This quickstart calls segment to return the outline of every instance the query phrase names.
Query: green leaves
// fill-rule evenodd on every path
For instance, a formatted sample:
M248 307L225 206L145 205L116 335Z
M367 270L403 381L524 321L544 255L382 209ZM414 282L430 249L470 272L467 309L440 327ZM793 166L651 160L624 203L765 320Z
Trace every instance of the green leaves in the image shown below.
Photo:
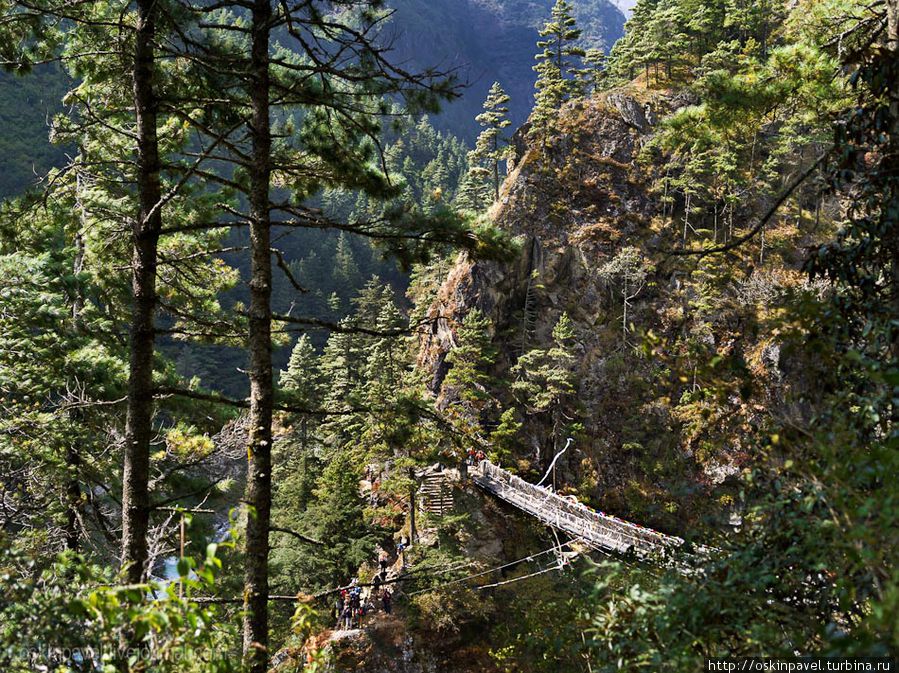
M511 389L532 413L540 413L559 410L561 405L568 401L575 389L575 359L573 347L574 332L571 321L566 313L562 313L553 330L554 343L550 348L533 349L522 355L510 372L516 378L511 385Z
M31 563L32 575L12 574L0 590L0 660L6 672L23 673L33 670L33 665L51 664L80 670L85 661L93 661L115 672L126 662L135 670L151 670L157 673L228 673L238 670L238 658L229 645L236 634L213 606L193 602L190 597L201 591L205 593L213 590L220 562L212 548L202 566L193 575L194 559L180 559L177 565L185 598L179 598L178 583L169 585L160 598L150 598L150 592L159 592L160 587L152 585L119 585L111 574L68 554ZM0 567L25 567L28 559L10 548L3 538L0 542ZM121 645L125 636L136 644L129 649Z
M498 82L494 82L483 105L485 111L475 118L484 129L477 138L475 149L468 154L469 172L464 180L461 196L465 205L476 211L482 210L499 197L500 178L506 171L500 167L500 162L508 156L508 139L502 135L502 130L508 127L512 122L507 118L509 97Z

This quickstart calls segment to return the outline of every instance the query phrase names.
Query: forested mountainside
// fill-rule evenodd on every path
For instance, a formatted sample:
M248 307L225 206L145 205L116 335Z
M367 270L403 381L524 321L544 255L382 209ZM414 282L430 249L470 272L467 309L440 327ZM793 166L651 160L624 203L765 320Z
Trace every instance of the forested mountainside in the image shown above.
M391 60L413 69L435 68L453 72L463 86L457 99L445 103L442 114L410 121L404 131L385 132L380 141L389 147L390 173L409 184L408 200L432 205L434 193L444 202L452 201L468 168L466 155L481 127L475 119L493 82L501 82L510 95L508 119L516 126L524 122L531 108L536 74L533 69L537 31L551 11L551 0L490 2L480 0L421 2L394 3L391 19L379 28L379 41L391 48ZM320 319L331 320L347 316L350 298L374 275L391 284L399 294L405 293L407 275L391 260L383 261L367 242L318 232L282 237L280 246L293 274L309 292L298 303L292 283L282 274L275 276L275 308L280 314L299 309ZM33 75L24 78L6 73L0 74L4 94L0 100L0 143L6 150L6 166L0 181L0 196L15 196L34 186L51 167L61 166L72 149L51 138L51 118L65 109L61 100L78 74L53 65L39 67ZM247 382L240 372L246 361L240 351L221 346L199 346L168 341L166 347L182 376L197 377L205 387L229 394L245 395ZM622 32L623 14L606 0L590 0L575 7L585 45L608 50ZM331 215L360 220L374 215L382 206L370 204L366 196L351 190L328 190L313 202ZM237 254L227 258L246 278L250 266ZM283 347L275 354L276 366L285 366L289 352ZM236 234L226 247L244 246L247 239ZM226 302L247 300L239 290L226 296ZM316 337L317 346L324 345L321 336Z
M453 81L384 52L370 37L382 26L384 2L103 2L0 2L0 54L19 67L58 58L83 79L67 99L73 110L54 121L54 136L77 151L40 192L4 201L0 211L0 668L10 671L240 673L526 673L709 670L719 656L737 668L818 662L818 668L889 664L899 649L899 506L899 183L899 1L641 0L608 54L582 30L584 4L557 0L538 21L533 108L520 126L505 82L492 82L480 106L473 148L439 128L439 107L453 98ZM456 7L529 24L543 3L479 3ZM239 372L245 384L212 389L223 368Z
M50 119L62 109L62 99L68 87L68 81L62 69L54 66L40 67L32 76L24 79L5 72L0 72L0 149L4 158L4 165L0 180L0 197L6 198L23 192L32 186L53 167L61 165L64 161L64 148L53 145L50 140Z
M499 80L512 96L510 117L516 126L524 122L532 106L535 75L532 68L537 30L550 12L552 0L399 0L390 5L395 11L389 24L382 29L382 41L394 50L394 61L419 69L434 67L444 70L455 70L459 79L467 85L458 100L447 104L442 114L434 120L437 130L446 131L470 144L479 131L474 119L492 83ZM51 167L63 162L63 148L55 147L49 140L49 118L61 109L61 100L69 85L60 68L40 68L36 75L23 80L7 73L0 74L3 95L0 99L0 145L4 150L6 165L0 183L0 196L13 196L30 186ZM575 12L583 30L585 44L608 50L623 33L624 15L609 0L584 0L576 3Z
M554 0L398 0L391 5L398 11L390 28L396 30L395 50L398 61L412 63L419 67L438 65L445 68L457 68L460 79L469 85L461 100L448 105L435 122L439 128L447 130L470 143L479 130L472 122L493 82L500 82L511 98L509 116L515 128L525 122L533 103L535 74L534 47L539 29L549 15ZM623 32L624 16L621 10L609 0L583 0L573 4L573 12L583 33L583 46L609 50Z

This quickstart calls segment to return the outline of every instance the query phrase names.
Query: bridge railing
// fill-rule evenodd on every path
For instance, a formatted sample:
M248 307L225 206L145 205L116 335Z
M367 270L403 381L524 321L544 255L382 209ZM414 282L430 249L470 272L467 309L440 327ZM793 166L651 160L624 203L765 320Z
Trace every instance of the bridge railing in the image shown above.
M683 540L607 515L592 510L580 503L574 502L547 489L530 483L485 460L480 463L473 472L476 479L480 485L498 496L546 523L581 538L588 543L619 552L632 551L639 553L655 553L667 551L683 544Z

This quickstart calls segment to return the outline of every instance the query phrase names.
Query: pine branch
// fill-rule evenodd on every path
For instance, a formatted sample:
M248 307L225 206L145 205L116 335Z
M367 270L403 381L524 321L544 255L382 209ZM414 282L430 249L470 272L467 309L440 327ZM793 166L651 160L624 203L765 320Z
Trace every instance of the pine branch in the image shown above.
M287 534L306 543L321 546L325 546L325 543L314 539L288 528L276 526L270 526L270 531L275 532L279 532Z

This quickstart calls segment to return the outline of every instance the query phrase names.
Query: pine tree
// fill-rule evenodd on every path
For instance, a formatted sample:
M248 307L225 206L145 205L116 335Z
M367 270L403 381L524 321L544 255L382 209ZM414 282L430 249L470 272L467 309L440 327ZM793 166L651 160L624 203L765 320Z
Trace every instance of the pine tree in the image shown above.
M585 55L584 49L576 45L582 33L577 27L571 4L566 0L557 0L552 10L551 18L538 33L542 39L536 44L540 50L536 56L538 63L534 68L537 73L535 104L531 117L532 133L543 137L544 141L548 132L552 129L558 111L567 99L582 94L577 60Z
M315 537L325 544L317 551L319 572L327 573L325 580L330 584L342 585L356 574L360 565L371 558L378 536L366 524L364 513L366 502L360 494L359 483L362 476L360 464L349 451L337 451L323 471L315 489L316 501L308 510L308 520L312 522Z
M334 255L333 275L336 291L341 298L349 298L360 283L361 277L349 237L343 233L340 233Z
M507 140L501 132L512 123L507 117L509 109L507 105L510 99L499 83L494 82L483 104L484 111L476 117L476 121L484 128L477 139L475 149L468 155L469 172L477 178L487 179L492 187L493 199L498 200L501 174L501 163L508 154Z
M523 424L518 420L516 411L513 407L504 411L500 416L499 423L489 436L489 441L491 449L489 457L492 462L500 464L506 461L515 454L519 446L518 436Z
M650 47L650 32L652 20L661 0L639 0L633 9L631 16L626 25L625 35L615 43L610 52L608 63L609 70L612 75L621 80L632 80L635 76L638 68L648 66L648 54Z
M600 277L619 284L620 293L622 298L622 343L627 345L627 335L630 330L629 323L629 310L631 306L630 302L636 298L644 288L650 268L641 251L634 247L624 247L608 262L601 267L599 271Z
M280 387L291 404L311 410L321 409L323 405L323 393L325 387L316 350L307 334L303 334L297 341L291 353L287 369L281 371L279 381ZM279 491L283 486L286 490L281 499L288 496L294 499L293 505L298 508L292 513L288 512L286 516L293 518L302 513L311 494L312 483L309 475L310 461L314 459L313 449L317 443L317 432L320 421L318 416L301 412L297 414L299 429L295 441L280 448L289 450L286 465L280 467L289 469L284 484L279 485Z
M575 390L574 328L570 319L566 313L562 313L552 332L553 345L547 349L534 349L521 356L510 372L517 378L510 387L530 414L549 414L551 421L551 442L554 450L560 449L560 440L575 413L569 413ZM544 460L551 459L552 454L544 454Z
M280 387L289 393L292 399L296 401L302 406L312 407L319 399L321 388L318 359L316 351L308 334L303 334L297 341L292 350L286 370L281 370L279 381Z
M174 102L198 85L187 67L173 68L162 47L171 34L173 3L142 1L127 6L116 3L72 3L45 0L22 12L17 2L0 4L6 56L27 60L50 48L44 57L62 61L79 82L72 94L72 114L55 118L52 131L56 140L78 149L67 170L47 181L48 189L42 199L70 229L54 246L67 239L75 249L72 312L79 316L79 330L89 328L93 308L79 292L95 282L109 324L99 331L123 337L119 344L129 343L127 409L121 450L122 560L129 582L141 582L148 569L147 533L151 525L150 454L158 438L156 416L155 390L160 383L174 384L173 369L163 370L155 339L163 330L178 336L192 332L188 325L199 306L207 315L218 313L216 295L227 273L226 265L185 263L219 237L178 231L187 220L206 221L210 201L228 202L206 184L201 196L192 173L174 175L183 164L186 133L181 123L171 124L182 109ZM108 40L115 25L129 33L129 40L110 40L108 49L96 50L96 45ZM156 323L162 300L175 320L164 327ZM16 24L24 20L38 39L15 33ZM106 267L94 277L89 270L93 263ZM117 333L120 326L130 325L130 338ZM62 390L80 388L80 383L65 383ZM92 100L104 100L99 109L88 103ZM205 160L199 159L195 167L202 172ZM192 146L201 156L203 144ZM27 46L20 52L19 39Z
M491 201L492 197L489 185L486 181L481 178L473 171L469 170L466 174L461 183L455 199L455 204L458 208L475 212L481 211Z
M331 334L324 348L321 361L321 370L326 389L324 394L327 407L334 410L345 410L351 407L351 402L357 391L359 368L361 364L361 358L358 345L359 336L343 331L338 331ZM349 330L352 326L351 319L345 318L339 322L340 327Z
M460 399L470 402L482 402L490 396L485 386L492 380L488 372L493 364L498 350L493 346L490 331L490 321L480 310L475 308L466 315L456 335L456 344L447 355L447 362L452 365L445 378L445 385L456 389Z
M601 49L597 48L591 48L586 50L585 54L583 58L584 69L580 71L584 93L595 93L602 89L607 77L605 52Z
M383 285L377 299L380 304L374 326L383 335L374 337L364 347L365 364L364 369L366 397L371 406L379 407L394 397L401 388L404 369L403 352L405 343L392 334L404 327L405 321L402 314L396 304L394 294L389 285Z

